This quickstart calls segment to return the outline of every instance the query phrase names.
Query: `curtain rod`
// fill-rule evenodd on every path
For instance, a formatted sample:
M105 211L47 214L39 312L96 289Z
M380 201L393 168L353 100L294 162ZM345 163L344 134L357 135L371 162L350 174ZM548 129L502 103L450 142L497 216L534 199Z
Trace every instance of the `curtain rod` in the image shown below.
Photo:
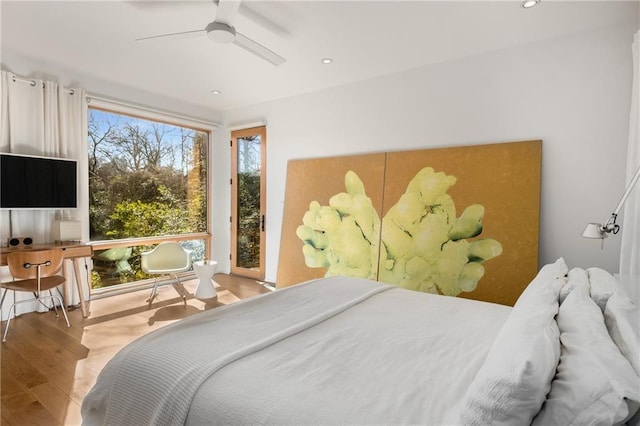
M193 117L178 114L151 108L143 106L107 98L91 94L87 94L86 99L89 104L93 100L95 104L105 106L117 106L122 108L147 111L153 114L158 114L171 116L185 122L198 127L203 127L206 129L216 129L223 126L219 123L215 122ZM38 84L37 80L18 76L12 73L12 81L31 85L33 88ZM68 93L72 95L76 92L72 89L63 89ZM43 88L45 84L43 80L42 84Z
M34 87L38 84L36 80L17 76L15 74L13 75L12 76L12 81L15 82L23 83L28 84ZM76 92L72 89L64 89L66 92L72 95ZM42 85L43 89L45 87L45 83L43 80Z

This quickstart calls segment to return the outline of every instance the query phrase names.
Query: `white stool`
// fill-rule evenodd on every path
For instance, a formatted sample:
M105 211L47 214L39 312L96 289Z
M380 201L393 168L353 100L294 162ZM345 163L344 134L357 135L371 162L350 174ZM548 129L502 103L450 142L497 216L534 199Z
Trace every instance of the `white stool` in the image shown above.
M204 260L202 261L197 261L193 263L193 267L196 274L199 279L194 295L195 298L200 299L208 299L216 297L217 293L212 278L216 271L217 263L216 261L208 261Z

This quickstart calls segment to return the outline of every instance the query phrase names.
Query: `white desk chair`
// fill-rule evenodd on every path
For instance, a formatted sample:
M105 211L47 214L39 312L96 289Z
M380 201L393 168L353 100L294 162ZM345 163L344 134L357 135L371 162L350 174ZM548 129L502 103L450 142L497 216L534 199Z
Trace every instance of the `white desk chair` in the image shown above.
M188 293L178 278L178 273L190 270L192 266L192 252L183 248L179 243L171 242L163 242L150 251L141 253L141 268L145 273L155 275L168 275L172 278L174 282L170 282L174 288L183 299L184 306L186 307L186 297ZM148 301L150 307L157 294L158 284L158 278L157 276Z

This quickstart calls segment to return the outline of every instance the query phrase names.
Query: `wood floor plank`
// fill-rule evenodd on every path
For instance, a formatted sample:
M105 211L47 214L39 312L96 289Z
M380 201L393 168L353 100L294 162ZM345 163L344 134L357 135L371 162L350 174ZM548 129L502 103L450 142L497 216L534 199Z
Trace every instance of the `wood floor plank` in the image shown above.
M2 390L2 394L0 395L0 399L6 399L13 396L27 392L28 388L26 384L17 379L15 375L15 371L11 371L9 368L5 369L4 367L0 373L0 387Z
M30 315L28 316L24 316L23 320L32 326L37 328L43 335L51 336L51 339L64 346L65 350L72 353L77 359L82 359L86 358L89 352L89 349L80 343L78 337L82 335L82 329L81 318L75 318L78 322L75 327L77 337L67 331L68 327L64 326L64 321L43 321L36 316ZM71 321L71 328L74 328L73 321ZM60 328L61 324L63 328Z
M29 364L37 369L46 376L60 370L64 370L72 372L77 359L73 354L67 351L64 345L55 341L37 328L25 321L19 317L14 322L11 327L14 328L15 334L12 338L11 342L21 355Z
M3 368L1 372L0 385L3 391L0 397L5 399L23 393L28 392L29 388L26 386L37 386L41 383L46 383L46 379L43 375L38 384L29 383L25 383L19 380L19 371L12 370L9 368Z
M2 402L0 402L0 425L5 426L20 426L21 424L19 419L13 415L8 407Z
M146 301L149 294L149 289L93 300L89 304L89 318L83 318L79 309L71 309L68 313L72 326L68 329L62 317L56 319L53 313L34 313L24 314L12 321L8 342L0 344L0 426L27 425L81 425L80 409L83 398L94 384L99 373L107 362L126 345L139 337L164 326L202 311L237 302L241 299L271 291L256 280L218 274L214 278L218 292L218 298L204 301L193 298L197 280L185 281L185 287L190 294L187 307L182 306L182 300L170 286L161 288L157 299L150 308Z
M47 377L43 374L26 359L25 359L21 353L15 350L15 346L5 342L3 345L3 354L1 371L3 379L13 379L22 386L27 389L39 385L48 381ZM6 389L2 388L2 396L6 392L10 392L12 388Z
M14 406L9 409L12 415L17 418L20 425L48 425L53 426L62 424L37 400L33 400L32 402L19 406Z
M38 399L30 390L26 389L20 384L12 393L2 396L2 404L3 411L7 411L6 415L10 415L19 425L34 424L51 425L60 424L50 412L42 405Z
M99 372L92 374L77 375L71 379L71 383L64 387L69 390L69 402L75 404L78 410L78 414L83 399L93 386ZM61 377L56 381L61 384L69 381L69 376L59 376Z
M48 382L30 389L30 391L46 410L55 417L58 423L63 424L67 421L69 411L79 413L79 406L76 401L70 400L68 395L61 390L56 384L55 382Z

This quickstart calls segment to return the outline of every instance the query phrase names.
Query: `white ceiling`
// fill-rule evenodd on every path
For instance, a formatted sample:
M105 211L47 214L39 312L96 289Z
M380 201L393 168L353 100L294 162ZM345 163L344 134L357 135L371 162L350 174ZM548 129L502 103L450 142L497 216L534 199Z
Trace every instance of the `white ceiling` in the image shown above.
M0 9L3 58L18 54L43 67L73 70L74 82L90 90L95 81L108 82L219 111L247 106L458 58L591 29L637 18L637 2L543 0L539 6L526 10L520 7L520 0L486 1L408 1L244 0L233 23L237 30L288 59L284 65L276 67L232 44L217 44L205 37L174 40L135 42L137 38L158 34L202 29L215 18L217 7L213 1L25 1L1 1ZM323 57L334 58L333 65L320 64ZM3 69L19 72L3 59ZM212 95L211 90L221 90L221 95Z

